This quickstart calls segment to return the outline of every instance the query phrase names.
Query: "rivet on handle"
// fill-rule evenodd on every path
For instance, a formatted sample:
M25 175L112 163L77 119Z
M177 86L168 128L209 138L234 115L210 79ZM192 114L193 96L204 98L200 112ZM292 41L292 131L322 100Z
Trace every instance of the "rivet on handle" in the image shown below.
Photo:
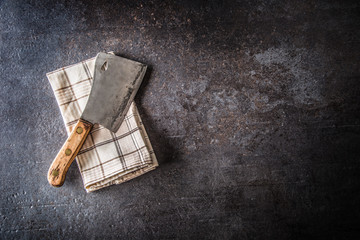
M69 156L72 152L71 149L66 149L65 151L65 155Z
M52 171L52 175L56 177L57 175L58 177L59 171L55 170L54 170Z
M83 128L82 127L78 127L76 131L79 135L80 134L83 132Z

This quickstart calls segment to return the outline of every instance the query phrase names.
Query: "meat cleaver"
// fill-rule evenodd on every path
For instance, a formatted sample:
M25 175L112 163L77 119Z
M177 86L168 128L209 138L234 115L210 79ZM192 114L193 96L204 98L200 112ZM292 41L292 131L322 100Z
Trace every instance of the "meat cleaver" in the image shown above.
M93 77L93 85L87 103L83 112L75 127L52 163L48 173L48 181L52 186L59 187L63 185L67 171L81 148L89 133L94 124L99 124L114 132L118 130L139 88L146 70L147 66L141 63L130 60L111 54L103 53L99 53L96 58L95 63L95 67Z

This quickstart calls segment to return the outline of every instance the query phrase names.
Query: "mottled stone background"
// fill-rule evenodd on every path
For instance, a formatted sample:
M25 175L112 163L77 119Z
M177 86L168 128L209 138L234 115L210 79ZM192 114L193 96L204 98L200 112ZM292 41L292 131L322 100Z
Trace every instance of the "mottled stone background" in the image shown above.
M265 0L227 1L32 1L0 0L0 197L0 239L360 239L360 46L360 1L269 1ZM87 195L83 189L80 175L75 163L71 166L65 185L59 189L49 187L46 178L48 167L66 138L66 133L55 99L45 75L49 71L95 56L100 51L114 51L123 56L148 64L150 69L136 99L160 163L159 169L128 182Z

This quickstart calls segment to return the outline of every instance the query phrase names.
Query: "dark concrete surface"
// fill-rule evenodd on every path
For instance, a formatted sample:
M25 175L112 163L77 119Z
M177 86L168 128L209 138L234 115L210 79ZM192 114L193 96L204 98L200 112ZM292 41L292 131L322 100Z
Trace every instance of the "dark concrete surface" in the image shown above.
M1 190L0 239L360 239L360 83L359 48L360 6L359 1L178 1L28 1L0 0L0 72L0 136ZM47 169L67 136L59 111L45 73L94 56L99 52L112 50L123 56L148 64L151 68L136 99L160 163L159 169L126 183L88 194L84 191L80 175L75 164L71 166L65 185L59 189L50 187L46 179Z

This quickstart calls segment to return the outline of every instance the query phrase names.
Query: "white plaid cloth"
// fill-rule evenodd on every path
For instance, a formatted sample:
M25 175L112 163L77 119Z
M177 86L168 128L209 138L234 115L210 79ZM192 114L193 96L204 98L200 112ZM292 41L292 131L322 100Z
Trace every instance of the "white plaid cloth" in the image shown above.
M94 125L83 146L80 150L76 158L86 191L89 192L114 184L119 184L136 177L156 168L158 163L147 134L143 125L136 106L133 102L125 117L125 119L116 134L98 124ZM95 63L95 57L83 62L56 70L47 74L48 79L52 87L64 121L68 135L71 133L72 129L76 124L84 109L92 86L92 79Z

